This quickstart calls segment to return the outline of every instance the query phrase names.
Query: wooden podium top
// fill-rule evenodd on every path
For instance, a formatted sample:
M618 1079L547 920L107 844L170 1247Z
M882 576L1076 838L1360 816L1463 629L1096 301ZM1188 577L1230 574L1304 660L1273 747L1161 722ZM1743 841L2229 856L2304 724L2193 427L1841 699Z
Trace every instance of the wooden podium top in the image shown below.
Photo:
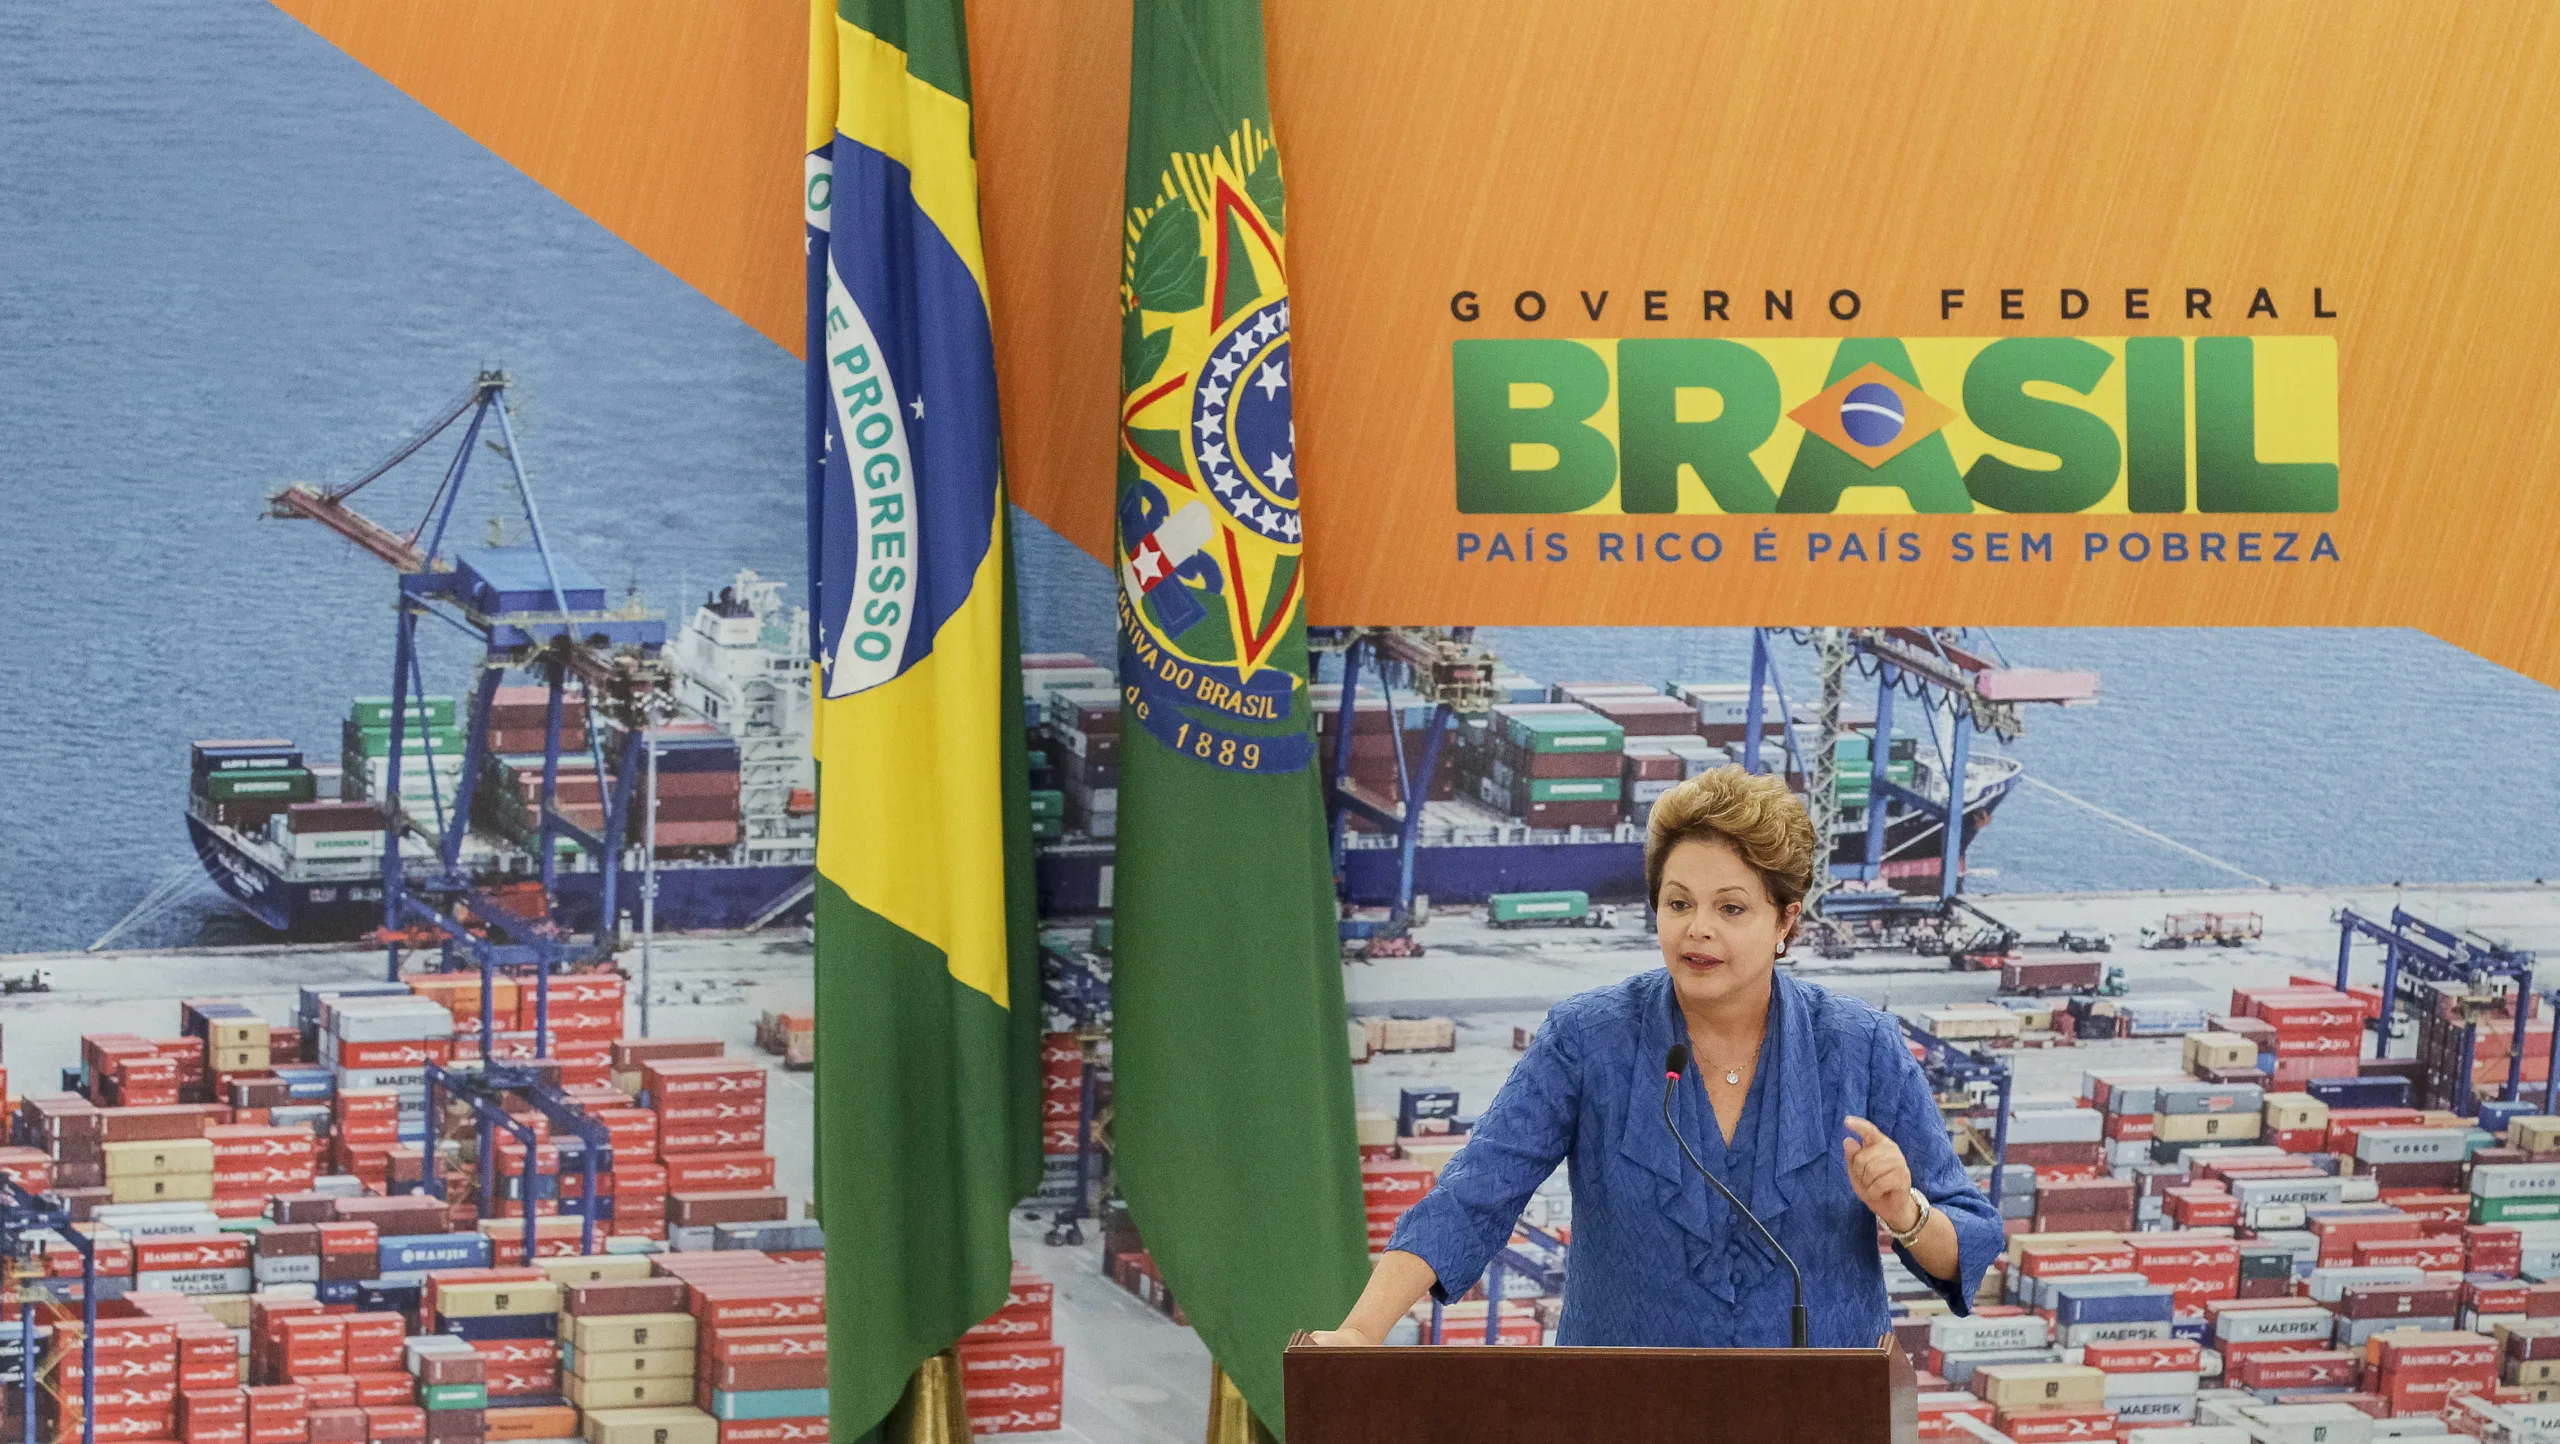
M1899 1349L1712 1350L1525 1347L1319 1348L1300 1344L1285 1351L1284 1364L1289 1444L1613 1444L1910 1444L1918 1433L1913 1370Z

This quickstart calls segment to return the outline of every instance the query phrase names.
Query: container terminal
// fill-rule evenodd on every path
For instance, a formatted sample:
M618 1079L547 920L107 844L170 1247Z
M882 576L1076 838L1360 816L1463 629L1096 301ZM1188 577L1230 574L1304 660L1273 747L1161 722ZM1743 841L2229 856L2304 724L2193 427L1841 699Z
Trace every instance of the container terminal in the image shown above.
M1 1062L16 1084L0 1239L46 1277L23 1275L12 1418L29 1439L331 1444L390 1439L364 1409L420 1409L438 1442L675 1427L684 1444L799 1444L824 1410L808 1379L738 1368L762 1327L807 1328L820 1232L807 1218L811 1033L807 617L772 583L741 573L676 628L551 548L506 416L506 377L490 372L380 465L345 486L277 491L272 513L314 521L390 565L400 595L389 689L351 697L333 762L287 738L209 738L193 749L184 821L207 878L278 937L271 947L14 956ZM1966 849L2024 773L1999 747L2037 710L2094 702L2096 675L2010 667L1988 635L1948 629L1755 629L1745 681L1533 681L1454 627L1320 630L1315 712L1334 853L1373 1245L1448 1159L1556 999L1657 965L1640 887L1643 813L1678 780L1729 762L1786 775L1829 840L1799 973L1893 1011L2014 1241L1979 1300L2020 1306L1994 1333L1937 1316L1907 1278L1897 1335L1924 1374L1923 1437L2033 1440L2191 1423L2244 1430L2454 1416L2473 1432L2558 1426L2560 1227L2560 1074L2535 959L2560 946L2560 903L2546 884L2003 896L1966 888ZM1017 1296L962 1351L979 1431L1186 1442L1204 1428L1206 1358L1111 1190L1109 861L1117 824L1117 686L1089 657L1025 658L1043 925L1048 1180L1016 1216ZM1547 1342L1571 1249L1571 1199L1560 1177L1539 1191L1477 1297L1416 1311L1399 1334L1426 1344ZM632 1392L599 1383L613 1288L655 1289L714 1320L737 1267L757 1270L748 1309ZM241 1343L231 1382L189 1410L97 1394L96 1342L165 1331ZM452 429L461 441L420 522L404 534L355 512L348 498ZM523 541L449 546L450 522L483 439L510 463ZM389 1378L291 1318L334 1303L419 1357L398 1403ZM420 630L458 629L480 650L462 685L429 686ZM499 1270L542 1306L521 1324L446 1266ZM1818 685L1790 699L1778 656L1808 648ZM372 1228L363 1261L300 1252Z

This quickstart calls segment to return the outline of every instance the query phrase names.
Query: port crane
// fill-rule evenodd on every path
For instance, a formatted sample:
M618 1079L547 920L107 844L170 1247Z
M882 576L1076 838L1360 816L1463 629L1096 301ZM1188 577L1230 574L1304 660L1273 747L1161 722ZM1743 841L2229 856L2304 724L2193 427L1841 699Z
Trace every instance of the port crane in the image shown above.
M1821 846L1810 908L1829 920L1888 921L1918 908L1939 909L1960 891L1967 779L1974 736L1981 731L2008 741L2024 733L2023 708L2030 705L2081 705L2096 701L2098 678L2094 672L2011 667L1988 640L1964 628L1830 627L1806 629L1754 628L1743 766L1761 772L1766 719L1763 698L1773 693L1778 703L1783 747L1807 783L1807 802ZM1844 813L1839 762L1843 742L1856 734L1846 718L1846 689L1852 676L1874 679L1876 700L1869 745L1865 848L1862 861L1844 869L1833 864L1828 843ZM1895 813L1920 816L1930 823L1939 846L1937 899L1917 903L1886 884L1887 831ZM1939 798L1891 780L1891 751L1896 696L1916 701L1928 721L1946 794ZM1821 689L1812 757L1803 757L1772 654L1772 637L1798 642L1815 652ZM1939 738L1936 719L1943 713L1950 721L1946 736Z
M619 871L638 752L650 724L672 712L663 619L630 603L614 610L549 544L509 417L506 373L485 369L467 390L355 479L333 487L290 484L268 497L269 516L318 523L390 565L399 576L390 737L381 802L385 832L382 928L375 935L396 981L404 948L437 948L443 968L530 969L538 980L568 965L609 960L617 938ZM535 673L547 687L538 818L538 908L495 894L465 868L462 855L487 749L491 709L500 681L512 669ZM460 772L448 799L436 768L433 729L425 726L418 630L430 619L451 625L481 648ZM618 722L620 754L598 833L565 815L559 800L563 725L574 681L579 705ZM450 546L451 523L483 446L504 457L530 546L511 548ZM461 438L417 524L404 533L353 510L349 499L457 427ZM591 937L581 942L554 913L563 844L576 846L601 867L603 905ZM431 782L423 810L402 795L403 764L422 759ZM588 754L601 787L608 775L599 728L587 727ZM547 984L538 982L540 1033L547 1040Z
M465 392L355 480L327 489L291 484L269 497L270 517L315 521L389 564L398 575L396 636L384 784L383 926L371 939L385 947L388 978L399 981L404 950L436 948L438 972L476 968L481 978L479 1065L428 1066L428 1193L442 1197L446 1187L438 1160L445 1101L468 1106L473 1117L481 1209L493 1213L500 1191L496 1136L503 1130L521 1147L525 1254L535 1253L536 1140L511 1108L521 1097L552 1122L565 1159L574 1155L584 1188L559 1211L582 1217L582 1249L593 1251L598 1221L611 1215L596 1181L614 1167L610 1131L549 1082L532 1060L497 1057L494 985L498 972L530 972L537 996L532 1059L550 1056L550 978L574 966L610 966L617 945L621 859L640 754L650 727L674 713L663 619L630 603L617 609L550 547L509 416L506 373L484 369ZM472 874L461 855L489 745L491 714L500 683L509 671L530 671L545 683L544 741L537 805L539 905L529 910ZM449 803L437 770L418 644L420 624L440 620L472 638L480 648L460 771ZM447 548L450 528L476 456L484 444L506 459L530 547ZM463 436L416 526L404 535L353 510L347 500L458 425ZM573 679L587 714L587 751L604 803L601 831L591 831L562 812L560 788L564 727ZM557 881L563 842L576 846L600 865L602 903L592 935L581 940L559 915ZM412 730L430 782L424 816L414 810L399 781ZM619 757L608 789L598 713L619 723ZM413 836L426 845L413 873L403 845Z
M1391 832L1398 840L1398 881L1394 901L1384 922L1347 918L1342 924L1344 941L1365 941L1371 957L1415 951L1408 935L1417 922L1414 887L1415 853L1442 745L1454 721L1484 717L1492 709L1492 684L1497 658L1474 640L1474 628L1310 628L1310 652L1338 654L1341 673L1335 749L1324 776L1329 845L1335 874L1343 871L1346 831L1355 817ZM1380 798L1350 776L1360 678L1364 665L1377 672L1388 703L1386 711L1397 765L1398 799ZM1395 704L1398 686L1433 711L1422 732L1418 757L1410 764L1402 710Z

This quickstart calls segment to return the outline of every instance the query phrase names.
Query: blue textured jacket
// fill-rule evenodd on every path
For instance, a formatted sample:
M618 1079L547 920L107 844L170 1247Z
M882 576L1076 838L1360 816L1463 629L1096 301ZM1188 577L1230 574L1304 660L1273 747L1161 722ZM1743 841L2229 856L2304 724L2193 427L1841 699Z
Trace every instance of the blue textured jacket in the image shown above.
M1417 1254L1433 1268L1443 1300L1466 1293L1513 1230L1524 1201L1561 1161L1569 1168L1574 1220L1558 1344L1675 1347L1785 1347L1791 1279L1751 1228L1686 1164L1661 1117L1664 1054L1688 1039L1664 968L1560 1002L1432 1191L1400 1220L1388 1246ZM1678 1089L1673 1111L1698 1158L1749 1203L1803 1270L1812 1346L1871 1347L1891 1327L1873 1216L1852 1192L1842 1154L1846 1114L1868 1118L1899 1144L1916 1185L1955 1225L1961 1250L1956 1280L1930 1280L1960 1315L2005 1241L1998 1215L1958 1164L1927 1083L1888 1014L1779 973L1757 1073L1731 1146L1725 1143L1693 1064Z

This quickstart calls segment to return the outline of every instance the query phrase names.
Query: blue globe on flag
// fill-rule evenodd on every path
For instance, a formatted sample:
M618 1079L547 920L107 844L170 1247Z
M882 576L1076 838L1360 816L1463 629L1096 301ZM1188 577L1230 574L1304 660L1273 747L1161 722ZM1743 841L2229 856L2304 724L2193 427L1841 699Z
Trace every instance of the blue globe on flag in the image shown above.
M1841 402L1840 423L1847 435L1861 446L1873 448L1888 445L1900 435L1905 423L1905 411L1901 397L1890 387L1875 381L1854 387Z

